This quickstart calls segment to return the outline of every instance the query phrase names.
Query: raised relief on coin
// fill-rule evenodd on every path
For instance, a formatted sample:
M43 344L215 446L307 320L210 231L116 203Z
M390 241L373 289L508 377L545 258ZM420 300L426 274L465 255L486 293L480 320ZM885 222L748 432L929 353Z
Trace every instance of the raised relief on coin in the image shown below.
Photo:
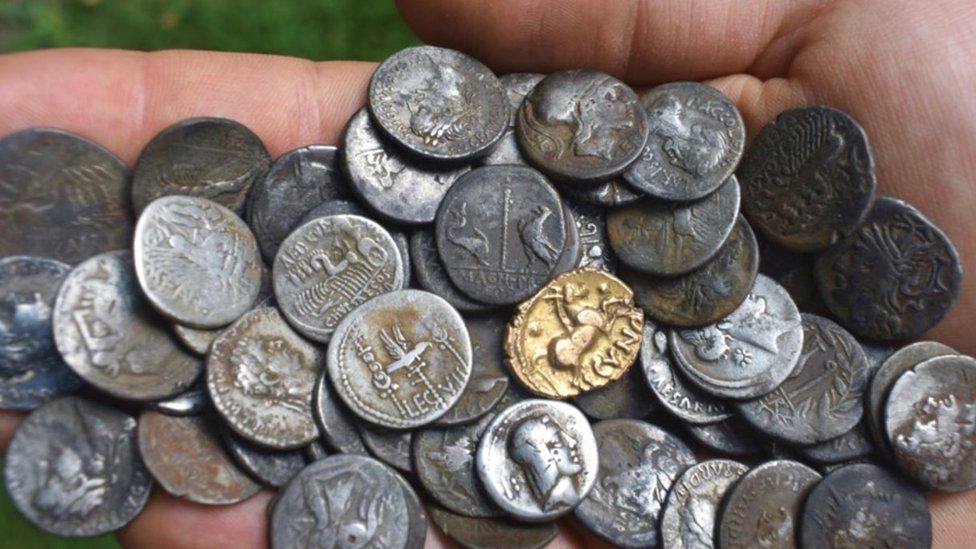
M581 204L567 203L570 213L575 221L580 242L581 254L576 266L594 268L613 273L616 269L617 263L609 244L606 223L606 214L601 208L589 205Z
M164 315L179 323L198 328L214 328L227 325L253 306L260 292L262 265L254 236L241 219L225 207L206 199L183 196L168 196L155 201L146 207L137 224L134 251L135 266L140 285L151 304Z
M591 184L584 186L567 184L561 186L560 191L570 199L579 203L612 208L633 204L647 198L645 194L639 192L625 184L621 178L615 178L608 181Z
M469 381L472 365L471 343L465 326L459 314L437 295L417 290L404 290L376 297L356 309L341 322L328 348L328 372L336 392L353 413L373 424L394 429L408 429L429 423L437 419L455 404Z
M515 129L516 115L525 97L546 75L534 73L511 73L498 78L512 107L510 123L505 132L488 155L481 159L482 165L507 164L527 164L519 148Z
M579 181L601 181L622 173L640 154L647 140L648 126L646 115L635 93L619 80L598 71L578 69L556 72L546 77L527 95L518 112L516 130L521 149L532 164L560 179Z
M556 523L527 524L505 519L475 518L454 514L436 507L429 507L430 516L435 525L446 535L463 547L471 549L494 549L500 547L509 547L521 549L541 549L546 546L556 537L558 530Z
M643 314L633 303L633 293L623 282L606 272L589 269L578 269L556 277L531 299L520 306L508 329L505 346L509 371L527 388L536 394L554 398L566 398L601 387L623 376L636 359L640 346L643 324Z
M413 430L397 430L374 427L360 422L359 429L362 440L369 453L384 463L406 473L414 472L414 461L412 449Z
M727 491L748 469L744 464L724 459L702 461L687 469L675 482L668 496L661 515L661 538L663 546L669 549L711 549L715 547L714 534L719 507Z
M356 215L335 215L310 220L294 231L282 244L273 266L273 279L275 295L281 310L289 322L303 335L319 342L328 342L335 328L348 313L372 297L402 288L404 274L400 254L389 232L373 221Z

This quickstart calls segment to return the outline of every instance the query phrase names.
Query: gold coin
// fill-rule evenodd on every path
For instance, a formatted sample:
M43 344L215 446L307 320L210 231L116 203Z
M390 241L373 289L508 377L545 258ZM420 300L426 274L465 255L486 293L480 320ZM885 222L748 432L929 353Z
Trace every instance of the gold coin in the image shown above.
M632 289L610 273L593 269L576 269L556 277L534 296L521 304L507 331L505 348L508 367L522 385L534 393L551 398L566 398L599 388L623 376L635 361L641 345L643 320L643 312L634 305Z

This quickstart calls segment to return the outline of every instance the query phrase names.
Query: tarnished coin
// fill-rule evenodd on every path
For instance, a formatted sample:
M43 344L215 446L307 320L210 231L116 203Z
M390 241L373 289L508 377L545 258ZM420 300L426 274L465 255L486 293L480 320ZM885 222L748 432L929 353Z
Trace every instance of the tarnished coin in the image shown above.
M81 398L68 396L50 401L33 411L20 425L11 440L5 456L4 481L10 499L23 516L40 529L56 535L70 537L95 536L115 531L132 521L142 510L150 495L152 479L142 462L136 444L136 421L128 415L105 405Z
M213 416L173 417L153 411L144 411L139 418L138 431L139 449L144 462L154 478L168 493L195 503L210 505L225 505L240 502L260 491L260 486L239 470L219 442L217 419Z
M173 397L147 404L149 408L164 414L176 416L191 416L200 415L210 410L212 403L206 385L205 381L201 378L189 389Z
M316 380L324 369L325 353L296 334L275 308L266 307L249 311L216 339L207 358L207 386L215 408L231 428L242 437L271 448L292 449L306 445L319 436L312 412L312 395Z
M177 324L173 324L173 332L177 339L186 349L195 354L202 357L206 356L213 342L223 331L225 327L213 329L207 329L193 328Z
M318 461L332 455L332 452L319 440L317 439L305 447L303 452L307 461L310 462ZM363 451L363 455L367 454Z
M894 341L911 338L922 334L940 321L955 301L961 284L962 270L958 254L946 235L911 205L890 197L879 197L863 224L852 234L820 254L815 265L816 282L826 305L842 325L857 336L880 341Z
M266 261L272 262L280 244L298 225L303 216L310 210L324 201L342 199L348 196L347 185L339 169L337 147L318 145L310 145L284 153L273 163L267 173L255 182L248 197L246 218Z
M129 206L130 172L123 162L98 144L66 131L48 128L33 128L14 133L0 140L0 256L21 254L48 257L74 265L93 255L129 246L135 222Z
M898 378L889 391L884 411L885 433L890 442L896 462L903 471L922 486L947 492L959 492L976 487L976 390L976 361L971 356L949 355L929 359L919 364Z
M464 549L495 549L502 547L513 549L541 549L549 544L559 533L555 522L536 524L526 524L504 519L488 518L474 518L451 513L436 507L429 507L430 517L439 529Z
M857 229L871 206L876 185L872 155L863 129L847 114L829 107L815 106L785 111L764 127L752 142L737 171L742 187L744 213L760 232L775 242L789 249L808 252L822 250Z
M512 165L480 167L461 177L445 196L437 215L436 234L438 251L449 277L464 294L473 299L492 304L514 304L527 298L540 289L553 273L566 242L564 211L559 195L543 176L531 168Z
M677 438L656 426L636 420L609 420L596 423L592 428L599 448L599 474L595 487L574 511L575 516L588 529L616 546L628 548L652 548L658 546L660 515L669 491L675 479L696 461L693 451Z
M461 317L447 302L432 293L416 290L404 290L382 295L372 299L349 314L338 326L328 349L328 373L336 392L354 414L374 424L395 429L406 429L428 424L443 415L457 402L471 375L472 355L470 339Z
M414 472L414 461L412 451L413 430L395 430L376 427L360 424L360 433L362 440L369 453L384 463L404 472Z
M410 238L410 253L417 281L420 287L441 297L458 310L464 312L482 312L494 308L494 306L475 301L469 298L460 291L449 278L438 253L435 232L430 228L422 228L414 231Z
M434 423L438 425L454 425L472 422L491 411L503 398L510 385L510 381L504 365L504 334L507 318L500 315L465 318L464 322L470 338L472 350L472 370L470 379L456 404Z
M528 165L519 148L516 133L515 127L509 127L491 150L489 154L479 160L481 165L505 165L509 164Z
M634 288L636 302L648 315L661 322L678 327L695 327L717 322L732 313L745 299L754 284L758 271L759 257L756 239L747 222L740 216L732 232L714 257L698 269L676 277L660 277L627 269L621 270L621 277Z
M462 160L483 156L502 135L509 123L511 110L505 93L497 77L486 67L474 58L457 51L431 46L421 46L403 49L383 61L373 74L369 88L369 110L378 127L399 145L421 156L439 160Z
M752 549L759 547L774 549L791 549L796 548L802 506L808 492L821 478L820 474L799 462L784 460L774 460L762 464L749 471L729 490L720 513L716 530L718 542L716 546L722 549ZM817 547L829 547L828 543Z
M743 119L734 104L719 90L697 82L675 82L658 86L644 93L640 99L648 117L649 137L640 157L622 176L632 185L650 195L667 200L686 201L701 199L717 189L735 170L743 153L746 134Z
M818 444L797 448L797 452L807 460L817 463L826 464L834 464L849 461L867 456L873 453L874 449L866 425L866 420L862 416L862 420L844 434Z
M581 256L577 266L599 269L612 273L616 271L616 259L611 250L607 234L606 221L606 215L603 209L591 205L577 204L569 202L568 207L575 221L580 240Z
M873 377L874 373L878 371L884 362L898 350L895 346L865 342L860 340L859 342L867 360L869 375L869 379Z
M594 70L577 69L556 72L541 80L525 98L518 112L516 126L517 137L522 152L531 163L560 180L587 182L606 180L619 174L628 168L641 153L648 136L648 120L635 92L618 80L608 75Z
M188 388L203 370L203 361L185 351L169 332L163 319L157 316L143 300L137 281L131 253L127 251L115 251L96 256L78 265L65 279L59 291L52 316L55 342L67 365L84 380L99 389L119 398L138 400L155 400L175 395Z
M757 399L737 402L735 406L744 419L766 435L799 445L817 444L842 435L857 424L863 414L863 396L868 384L867 360L859 344L845 329L825 318L805 313L801 317L803 331L801 355L791 374L773 391Z
M735 461L720 459L715 459L696 464L687 469L674 483L668 496L661 515L661 536L662 546L671 549L710 549L715 547L714 532L720 505L725 495L732 485L749 470L746 466Z
M532 298L520 305L507 331L505 342L506 358L510 373L525 387L536 394L553 398L564 398L602 387L623 376L637 358L642 335L643 314L633 303L633 292L621 281L609 273L591 269L577 269L556 277Z
M827 547L850 548L861 547L901 549L929 548L932 541L932 522L925 495L904 480L875 465L869 464L853 464L833 471L811 490L805 504L800 527L800 548L817 549Z
M565 243L551 274L554 277L569 271L579 266L582 258L582 249L579 231L575 218L567 203L563 201L563 216L566 238Z
M408 530L406 534L407 539L405 549L424 549L428 528L429 528L427 516L424 506L412 485L402 475L395 475L400 484L407 504L408 522Z
M364 107L352 117L345 131L343 139L343 167L356 194L381 216L395 222L407 224L423 224L433 222L439 205L445 194L457 178L469 170L468 166L450 166L446 167L415 159L383 141L376 131Z
M333 390L327 373L323 371L318 378L313 396L313 409L322 437L331 448L342 453L368 455L368 451L364 444L358 427L352 415Z
M800 310L824 316L831 316L821 298L814 276L815 255L788 251L757 234L760 253L760 264L759 271L773 279L787 290Z
M509 125L505 132L489 153L481 161L483 165L502 164L527 164L519 149L515 130L516 114L526 96L546 75L534 73L512 73L499 78L508 100L512 108Z
M271 450L257 446L246 441L236 435L229 428L223 428L221 432L221 437L224 447L237 464L248 474L257 481L267 486L274 487L281 487L305 467L306 463L304 449L285 451Z
M257 300L261 287L262 263L254 236L241 219L228 209L208 199L185 196L167 196L154 201L145 208L137 223L134 250L135 267L140 285L149 302L162 314L180 324L200 328L217 328L231 323L252 307Z
M701 389L717 396L739 399L755 398L770 393L788 377L799 359L803 344L803 329L800 314L786 291L768 277L758 274L754 287L744 302L725 319L702 328L674 330L670 333L671 350L676 363L687 378Z
M239 215L243 213L248 193L253 183L266 173L270 164L270 157L261 140L249 129L234 121L221 118L191 118L169 126L154 137L141 152L132 176L132 204L138 214L157 198L170 195L184 195L210 199L232 210Z
M372 297L402 288L404 272L399 252L389 233L377 223L363 217L352 215L335 215L314 219L300 226L282 244L273 266L274 292L280 308L289 322L303 335L319 342L328 342L337 325L351 311Z
M702 200L691 203L669 203L657 201L643 201L609 212L607 225L609 240L615 254L622 263L640 271L660 276L673 276L690 272L703 265L716 255L731 233L736 224L740 200L739 187L734 177L730 177L717 191Z
M369 457L354 455L335 455L313 463L304 469L283 488L270 516L270 546L274 549L290 549L296 547L366 547L378 549L402 549L408 547L410 521L407 498L397 475L392 469Z
M612 208L630 205L645 199L646 195L631 188L619 178L615 178L608 181L591 184L584 186L567 184L562 186L561 191L572 200L585 204Z
M636 419L645 418L655 410L656 406L655 398L651 394L641 368L631 367L625 375L601 388L580 394L573 398L572 402L577 406L588 416L597 420L620 419Z
M30 410L55 397L70 394L81 388L83 382L65 364L54 343L52 320L52 310L59 287L70 270L69 266L56 260L27 256L10 256L0 260L0 409Z
M528 522L541 522L548 521L569 512L583 500L594 486L598 475L599 458L595 438L588 422L581 412L572 405L552 400L526 399L515 403L501 411L491 422L481 438L476 455L477 472L487 494L503 510L518 519Z
M687 431L693 439L705 447L727 454L739 456L753 455L759 453L761 449L749 426L736 416L710 424L696 425L690 424L686 425Z

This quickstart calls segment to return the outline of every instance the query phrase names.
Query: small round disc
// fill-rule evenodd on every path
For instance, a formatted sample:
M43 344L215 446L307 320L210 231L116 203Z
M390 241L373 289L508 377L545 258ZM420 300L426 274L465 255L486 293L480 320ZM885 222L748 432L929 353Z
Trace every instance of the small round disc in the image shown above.
M458 289L451 280L448 275L438 253L435 233L432 228L422 228L414 231L410 238L410 254L417 282L420 288L440 296L459 311L478 313L491 310L494 306L475 301L469 298Z
M201 357L206 357L213 342L223 331L226 327L211 329L192 328L178 324L173 324L173 333L179 341L189 351Z
M414 460L412 452L412 442L414 430L395 430L375 427L360 423L359 429L362 440L369 453L384 463L393 467L405 473L412 473L414 469Z
M472 317L463 319L471 341L472 353L472 370L469 382L455 405L436 421L435 425L455 425L472 422L489 413L502 399L508 390L511 383L504 364L504 334L507 318L500 315Z
M305 449L283 451L271 450L250 443L236 435L230 429L224 428L221 432L221 439L225 449L235 461L237 465L254 479L266 486L277 488L285 484L306 466Z
M465 549L496 549L502 547L517 549L543 549L555 538L559 531L555 522L536 524L527 524L505 519L485 518L476 518L459 515L436 507L429 507L430 516L435 525L446 535Z
M365 446L354 417L335 393L327 373L323 371L318 378L313 398L313 409L323 438L329 447L338 452L352 454L368 455L369 453Z
M748 471L748 467L738 462L724 459L715 459L701 462L689 467L674 483L666 500L661 516L661 539L663 547L670 549L709 549L714 547L714 533L719 509L724 496L734 483Z

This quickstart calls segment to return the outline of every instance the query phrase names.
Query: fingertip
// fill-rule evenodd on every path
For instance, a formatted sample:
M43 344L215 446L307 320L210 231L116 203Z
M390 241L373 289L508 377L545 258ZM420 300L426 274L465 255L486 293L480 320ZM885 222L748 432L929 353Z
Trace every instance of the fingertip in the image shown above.
M0 410L0 457L4 454L14 433L26 414L19 412Z

